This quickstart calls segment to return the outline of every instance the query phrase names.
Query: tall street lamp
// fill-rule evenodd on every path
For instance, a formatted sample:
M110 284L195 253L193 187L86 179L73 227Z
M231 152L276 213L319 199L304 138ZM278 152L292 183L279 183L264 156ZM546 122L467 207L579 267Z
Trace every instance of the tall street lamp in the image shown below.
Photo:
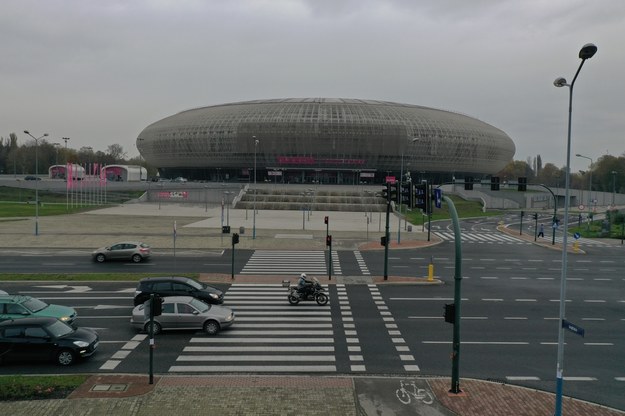
M592 203L592 179L593 159L590 157L579 154L574 155L577 157L584 158L590 160L589 175L589 186L588 203L588 207L589 211L591 211Z
M257 180L256 169L257 153L257 149L259 142L255 135L251 138L254 140L254 188L253 211L253 231L252 238L255 239L256 235L256 186Z
M38 218L39 214L38 184L38 140L49 135L46 133L41 136L37 138L31 134L27 129L23 132L31 137L35 140L35 175L37 180L35 180L35 189L36 193L35 200L35 212L36 216L35 221L35 236L39 236Z
M579 52L579 56L581 62L571 84L567 84L566 79L562 77L557 78L554 82L555 87L569 87L568 133L567 138L566 164L565 177L565 193L562 248L561 276L560 291L558 329L557 367L556 378L556 389L555 416L561 416L562 412L563 367L564 347L564 327L566 292L567 260L567 240L570 199L570 160L571 138L571 123L572 109L573 87L581 69L586 60L591 58L597 51L597 47L590 43L583 46Z
M55 165L58 165L58 149L60 145L60 143L56 142L51 144L55 147Z
M613 170L611 172L613 179L613 189L612 204L613 209L615 205L615 191L616 187L615 186L615 182L617 173L618 172Z

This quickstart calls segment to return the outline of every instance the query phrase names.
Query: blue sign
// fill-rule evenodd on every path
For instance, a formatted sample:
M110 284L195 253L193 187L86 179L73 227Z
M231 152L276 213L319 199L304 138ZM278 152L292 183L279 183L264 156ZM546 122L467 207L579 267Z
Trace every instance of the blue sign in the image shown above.
M439 188L435 188L434 191L435 207L437 208L441 208L442 202L442 190Z
M573 235L576 240L580 238L582 236L577 232L575 233L573 234L575 235Z
M585 331L584 329L570 322L563 319L562 322L562 326L563 328L568 330L581 336L582 337L584 337Z

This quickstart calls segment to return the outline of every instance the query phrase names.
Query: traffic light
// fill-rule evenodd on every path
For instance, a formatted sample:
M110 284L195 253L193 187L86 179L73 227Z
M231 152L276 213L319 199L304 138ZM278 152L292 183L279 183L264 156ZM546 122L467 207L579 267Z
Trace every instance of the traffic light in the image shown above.
M414 202L413 199L414 199L413 194L414 196L412 184L411 182L406 182L401 184L400 195L400 203L406 205L411 208Z
M386 236L382 236L380 242L380 243L382 246L386 246L387 242L387 240Z
M227 234L231 233L230 232L230 226L226 225L227 226L222 226L222 233Z
M473 190L473 177L469 176L470 177L465 177L464 189L467 190Z
M455 304L451 303L453 304L445 304L444 307L444 318L445 322L451 323L454 324L455 322Z
M519 177L518 180L518 191L521 192L525 192L527 189L527 177Z
M326 246L331 246L332 244L332 237L331 235L327 235L326 238Z
M329 218L330 217L326 216L324 218L324 224L326 224L326 226L329 222Z
M152 298L151 304L152 312L152 316L158 316L162 315L162 310L163 298L158 295L154 294Z
M414 185L414 207L422 210L427 213L428 209L428 188L427 183L420 183Z
M385 187L382 190L382 197L388 202L390 202L390 185L388 182Z
M496 191L500 190L500 178L498 177L491 177L491 190Z
M520 214L522 218L523 217L525 216L525 212L522 210Z
M536 213L533 214L533 219L536 220L538 219L538 214Z
M239 234L237 233L233 233L232 236L232 245L238 244L239 242Z
M390 201L396 201L398 200L399 188L398 190L399 185L397 181L393 183L390 183Z

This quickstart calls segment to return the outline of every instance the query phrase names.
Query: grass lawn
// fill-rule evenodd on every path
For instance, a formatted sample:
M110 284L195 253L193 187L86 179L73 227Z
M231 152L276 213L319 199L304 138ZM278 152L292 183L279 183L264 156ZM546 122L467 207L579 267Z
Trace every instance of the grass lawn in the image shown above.
M9 376L0 376L0 401L32 400L51 399L61 399L66 397L89 378L89 375L59 375L47 376L11 375Z

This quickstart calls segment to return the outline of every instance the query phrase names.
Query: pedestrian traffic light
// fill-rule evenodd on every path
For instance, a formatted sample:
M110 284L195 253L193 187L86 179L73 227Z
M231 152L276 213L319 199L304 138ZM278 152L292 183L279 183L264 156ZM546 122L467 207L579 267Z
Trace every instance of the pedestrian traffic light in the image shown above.
M324 224L326 224L326 226L329 222L329 218L330 217L326 216L324 218Z
M386 246L387 242L387 240L386 236L382 236L380 242L380 243L382 246Z
M239 242L239 234L237 233L233 233L232 236L232 245L238 244Z
M158 295L154 294L151 300L152 316L158 316L162 315L162 310L163 298Z
M331 246L332 244L332 237L331 235L327 235L326 238L326 246Z
M413 203L413 194L414 196L412 184L411 182L405 182L401 184L400 188L400 203L409 206L407 207L412 207Z
M427 183L420 183L414 185L414 208L422 209L426 214L428 210L428 187Z
M385 187L382 190L382 197L388 202L390 202L390 185L388 182Z
M399 185L397 181L393 183L390 183L390 201L396 201L398 200L399 190Z
M455 322L455 304L451 303L453 304L445 304L444 307L444 318L445 322L451 323L454 324Z
M525 192L527 189L527 177L519 177L518 180L518 191L521 192Z
M498 177L491 177L491 190L496 191L500 190L500 178Z
M522 218L523 217L525 216L525 212L522 210L520 214Z
M536 220L538 219L538 214L536 213L533 214L533 219Z
M473 190L473 177L469 176L467 177L465 177L464 189L467 190Z

